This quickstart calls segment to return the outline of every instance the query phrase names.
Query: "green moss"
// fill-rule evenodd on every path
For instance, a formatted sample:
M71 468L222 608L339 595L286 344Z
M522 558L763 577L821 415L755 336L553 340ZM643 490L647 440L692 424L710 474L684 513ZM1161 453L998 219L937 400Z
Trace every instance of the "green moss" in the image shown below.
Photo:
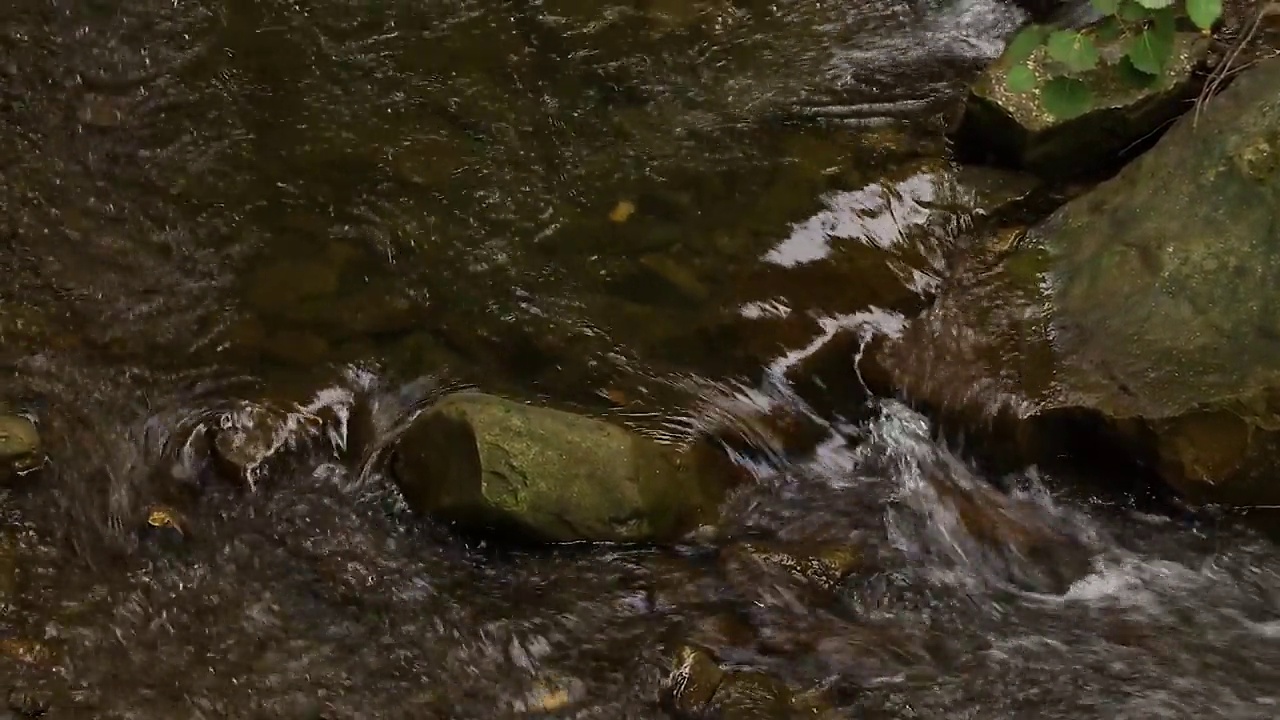
M722 478L713 477L694 457L607 422L554 409L530 406L479 393L455 393L418 419L398 444L396 477L409 503L419 511L471 526L514 529L533 539L553 541L595 540L640 541L670 539L715 516L716 508L726 488Z
M1141 81L1139 74L1122 61L1126 39L1098 43L1102 61L1096 69L1075 76L1089 88L1090 104L1082 113L1067 119L1056 117L1044 109L1042 90L1052 80L1066 76L1057 71L1041 47L1028 62L1038 81L1035 91L1016 93L1006 86L1011 63L1007 56L992 64L974 84L959 137L966 143L988 146L1006 160L1045 175L1062 176L1092 171L1113 161L1118 154L1159 129L1185 109L1184 101L1192 93L1193 71L1207 56L1208 42L1196 33L1181 33L1175 38L1174 55L1164 74L1154 81Z
M6 415L0 415L0 481L7 480L18 474L34 469L43 461L39 433L33 423L23 417Z

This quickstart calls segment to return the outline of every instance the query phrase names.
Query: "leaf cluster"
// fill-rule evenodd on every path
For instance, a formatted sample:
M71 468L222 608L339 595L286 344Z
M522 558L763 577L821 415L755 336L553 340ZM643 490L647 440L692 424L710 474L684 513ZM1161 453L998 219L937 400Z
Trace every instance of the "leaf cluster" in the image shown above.
M1104 63L1099 46L1121 43L1120 71L1138 83L1152 82L1166 71L1173 55L1178 17L1184 16L1206 33L1220 20L1223 10L1222 0L1091 0L1093 7L1104 16L1100 22L1083 30L1074 30L1039 24L1028 25L1011 40L1005 56L1009 66L1006 78L1007 89L1018 94L1039 90L1041 107L1052 115L1065 119L1084 113L1092 105L1092 92L1081 76ZM1042 47L1052 78L1042 81L1029 61Z

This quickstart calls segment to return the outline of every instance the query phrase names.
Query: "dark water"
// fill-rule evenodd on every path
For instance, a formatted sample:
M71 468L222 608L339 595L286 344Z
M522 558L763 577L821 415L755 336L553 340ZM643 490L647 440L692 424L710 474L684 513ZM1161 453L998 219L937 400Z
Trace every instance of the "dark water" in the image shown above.
M948 160L943 131L966 80L998 51L1018 12L991 0L949 3L551 0L13 1L0 18L0 398L38 419L53 460L38 479L0 495L0 691L36 699L55 718L486 718L528 715L554 689L560 718L653 718L670 653L688 639L710 646L724 661L767 671L797 688L826 687L841 718L1274 718L1280 711L1280 552L1248 530L1135 509L1124 497L1029 469L1010 478L981 478L971 463L935 442L927 420L898 403L863 398L851 366L842 383L804 376L804 360L840 331L892 326L923 306L982 217L990 191ZM861 546L868 560L827 603L801 602L785 580L719 564L716 547L522 550L466 541L407 513L369 455L409 410L449 381L614 415L650 430L725 424L741 436L759 481L728 507L725 535ZM211 476L197 430L224 422L241 400L296 405L295 448L247 493ZM1010 553L1018 537L965 524L966 497L1004 504L1012 527L1042 528L1062 546L1041 558ZM185 540L147 528L147 510L162 501L186 512ZM805 427L798 444L778 424Z

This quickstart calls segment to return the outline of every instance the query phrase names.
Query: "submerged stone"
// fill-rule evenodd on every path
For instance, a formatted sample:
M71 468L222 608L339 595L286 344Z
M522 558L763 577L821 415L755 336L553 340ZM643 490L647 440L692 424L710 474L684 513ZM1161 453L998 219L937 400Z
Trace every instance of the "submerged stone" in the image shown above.
M1167 483L1191 500L1247 505L1280 503L1280 327L1276 290L1280 280L1280 61L1268 60L1247 71L1209 104L1199 118L1183 117L1156 146L1109 181L1062 207L1052 218L997 255L991 268L979 262L956 278L936 304L901 335L868 354L892 384L920 403L966 419L973 430L1004 420L1027 455L1043 457L1071 449L1094 456L1109 446L1157 471Z
M213 445L218 463L224 473L240 483L253 488L262 477L267 461L285 446L288 438L288 418L286 414L261 405L247 404L223 415L221 425L215 431Z
M0 613L4 612L11 604L17 595L17 576L18 570L17 541L10 532L0 533Z
M725 675L715 658L705 649L686 644L678 649L673 659L671 670L663 686L660 699L663 706L677 718L696 718L705 716L710 707L711 702Z
M44 716L49 710L52 704L50 695L47 691L39 690L31 690L18 687L9 690L6 700L8 709L22 717L33 718Z
M738 670L727 673L718 688L713 699L715 716L724 720L788 720L792 715L793 692L785 683L761 671Z
M131 98L93 93L88 93L82 99L76 111L77 118L83 125L101 128L115 128L127 122L132 103Z
M39 433L33 422L26 418L14 415L0 415L0 483L16 476L37 469L44 461Z
M1088 86L1092 98L1085 110L1071 117L1058 117L1043 109L1042 88L1054 79L1067 77L1040 47L1027 62L1040 82L1031 92L1015 92L1008 87L1008 74L1015 65L1007 53L986 69L971 88L957 136L962 148L1051 177L1063 177L1099 170L1115 163L1122 153L1159 130L1187 109L1186 101L1195 95L1194 71L1207 59L1210 42L1197 33L1176 33L1171 58L1162 76L1148 76L1133 69L1124 58L1130 38L1104 40L1094 36L1101 62L1096 69L1075 76Z
M816 688L793 695L791 702L791 717L797 720L836 720L840 717L835 709L834 704L829 692L826 688Z
M663 685L660 697L661 705L675 718L691 720L714 717L723 720L789 720L793 718L831 718L830 708L822 691L811 691L798 694L783 681L765 672L747 669L724 668L710 651L694 645L684 645L678 649L673 659L671 671Z
M564 712L573 706L581 703L586 696L587 691L585 683L577 678L554 675L540 677L534 682L533 687L525 696L513 702L513 709L519 713L536 714L540 715Z
M998 574L1001 579L1025 590L1046 593L1063 594L1077 581L1091 571L1092 550L1077 538L1053 525L1049 516L1032 504L1018 501L979 481L965 481L931 468L923 475L933 492L937 508L951 515L956 522L958 531L950 536L948 541L965 546L966 555L981 557L989 570Z
M40 641L24 637L8 637L0 640L0 656L21 662L28 665L41 666L48 666L53 664L54 656L52 650L46 645Z
M512 531L527 538L542 541L667 541L714 519L728 479L709 469L696 452L681 451L605 421L554 409L530 406L482 393L464 392L450 395L416 419L395 446L394 474L408 504L419 512L470 528Z
M777 542L751 542L730 546L722 551L721 562L727 576L745 585L751 585L762 571L782 571L793 578L814 588L829 591L834 590L851 573L863 565L864 558L861 548L853 544L831 543L793 545Z

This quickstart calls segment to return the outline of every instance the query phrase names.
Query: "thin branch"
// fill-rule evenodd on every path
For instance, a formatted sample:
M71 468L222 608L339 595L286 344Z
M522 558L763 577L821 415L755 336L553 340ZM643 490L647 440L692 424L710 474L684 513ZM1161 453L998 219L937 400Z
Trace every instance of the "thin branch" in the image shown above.
M1253 63L1248 63L1232 71L1240 54L1256 35L1262 24L1263 19L1270 13L1270 2L1260 2L1258 9L1246 31L1236 42L1222 63L1211 73L1208 81L1196 99L1193 123L1193 127L1197 125L1203 108L1210 98L1217 94L1226 80Z

